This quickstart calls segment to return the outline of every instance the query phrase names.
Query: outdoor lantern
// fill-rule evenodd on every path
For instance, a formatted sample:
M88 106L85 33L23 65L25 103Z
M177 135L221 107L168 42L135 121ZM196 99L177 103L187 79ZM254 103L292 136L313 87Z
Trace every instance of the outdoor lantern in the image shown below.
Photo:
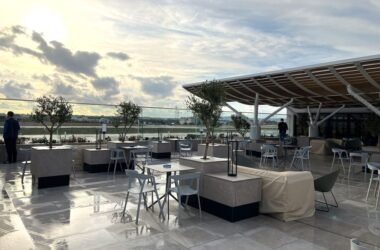
M237 158L238 151L239 141L227 140L227 151L228 149L227 156L228 172L228 176L232 176L235 177L237 176L237 172L238 156Z

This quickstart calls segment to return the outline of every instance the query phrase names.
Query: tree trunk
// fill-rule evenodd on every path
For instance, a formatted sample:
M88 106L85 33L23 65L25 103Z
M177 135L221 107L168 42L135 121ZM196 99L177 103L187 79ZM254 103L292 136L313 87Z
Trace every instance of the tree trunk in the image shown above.
M49 148L52 149L53 139L53 132L50 132L49 135Z
M207 158L208 149L209 145L209 133L206 133L206 137L205 148L203 159L206 160Z

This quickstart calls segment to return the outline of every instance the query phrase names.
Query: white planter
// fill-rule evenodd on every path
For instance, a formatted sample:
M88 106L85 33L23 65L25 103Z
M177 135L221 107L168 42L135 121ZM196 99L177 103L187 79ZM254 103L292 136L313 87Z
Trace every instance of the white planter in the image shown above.
M228 146L225 144L213 144L215 145L209 144L208 151L208 155L210 156L223 158L227 158L228 150ZM206 145L207 144L199 144L198 147L198 155L199 155L203 156Z
M37 147L31 147L31 173L33 177L38 183L38 188L52 187L57 186L69 185L70 176L73 163L73 152L71 148L66 146L56 146L51 149L47 146L41 146Z

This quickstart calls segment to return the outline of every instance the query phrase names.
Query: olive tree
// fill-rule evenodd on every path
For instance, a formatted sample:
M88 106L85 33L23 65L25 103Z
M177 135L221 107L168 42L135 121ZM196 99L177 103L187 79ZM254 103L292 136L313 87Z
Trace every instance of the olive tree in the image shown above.
M52 137L54 132L61 127L63 123L70 121L73 113L72 105L67 102L62 96L57 97L49 96L43 96L36 99L37 106L36 104L31 115L31 119L42 124L45 127L49 134L49 147L51 150L53 141Z
M213 142L213 136L212 136L214 129L217 125L220 118L222 112L222 108L224 104L225 94L224 88L220 82L214 80L209 82L207 81L201 84L198 90L186 100L186 105L188 109L192 111L195 117L199 118L205 127L206 131L205 145L205 149L203 159L207 159L207 155L209 144Z
M231 118L234 126L237 132L244 138L244 137L250 128L250 123L240 116L235 115L231 115Z
M118 105L116 107L116 116L112 121L113 126L115 127L119 134L119 140L123 142L126 140L126 137L129 130L136 121L143 109L139 106L130 101L128 102L122 102ZM119 129L121 126L121 132Z

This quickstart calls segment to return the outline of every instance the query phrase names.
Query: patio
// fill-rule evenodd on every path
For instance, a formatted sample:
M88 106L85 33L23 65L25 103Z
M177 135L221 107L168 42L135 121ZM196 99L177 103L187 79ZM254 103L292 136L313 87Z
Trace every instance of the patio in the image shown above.
M333 189L339 204L339 208L331 208L329 213L317 211L313 217L291 222L282 222L274 218L263 215L233 223L231 223L204 212L203 217L199 219L198 210L190 208L181 214L180 223L176 220L178 206L176 202L170 202L170 217L163 222L158 219L158 206L154 212L141 209L139 226L134 223L137 203L137 197L131 197L127 210L127 219L121 220L120 215L122 208L121 203L125 199L127 183L125 175L119 174L114 178L106 173L96 173L76 172L76 178L71 179L70 186L44 189L31 189L31 175L25 177L24 185L21 184L21 165L4 165L0 169L2 191L0 203L0 249L127 249L131 248L148 249L349 249L350 239L357 238L373 249L380 246L380 229L379 210L374 209L375 198L371 194L367 203L365 199L369 175L364 179L364 173L355 174L348 182L347 175L341 174ZM314 177L330 172L331 156L311 155L311 169ZM165 161L155 160L156 164ZM164 192L162 186L160 193Z

